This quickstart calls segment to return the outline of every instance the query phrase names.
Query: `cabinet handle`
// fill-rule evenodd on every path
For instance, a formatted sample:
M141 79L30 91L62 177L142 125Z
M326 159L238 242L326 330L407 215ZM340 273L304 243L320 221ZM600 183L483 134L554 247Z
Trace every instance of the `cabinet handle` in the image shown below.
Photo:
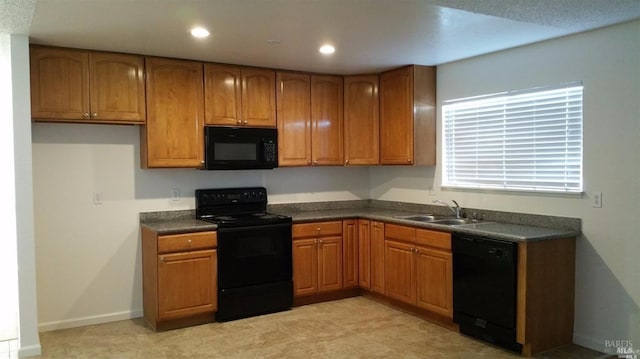
M314 163L312 164L317 165L317 160L312 162Z
M243 123L243 124L247 125L245 124L248 124L248 120L244 120Z
M319 232L321 230L320 226L319 228L318 226L316 230Z
M349 164L349 160L347 160L349 159L345 160L345 165L348 164Z
M188 244L191 245L192 244L192 240L190 239L188 239Z
M319 244L322 244L323 242L323 240L319 240Z
M89 113L83 113L82 117L86 119L90 117Z
M311 161L309 159L307 162L308 165L311 165Z
M92 113L91 117L94 118L98 117L98 113L97 112L93 112L95 113Z
M166 257L162 256L160 257L160 261L165 262L165 258Z
M411 163L411 159L409 157L407 160L408 163Z
M237 120L237 124L241 125L242 124L242 120L238 119L240 120Z

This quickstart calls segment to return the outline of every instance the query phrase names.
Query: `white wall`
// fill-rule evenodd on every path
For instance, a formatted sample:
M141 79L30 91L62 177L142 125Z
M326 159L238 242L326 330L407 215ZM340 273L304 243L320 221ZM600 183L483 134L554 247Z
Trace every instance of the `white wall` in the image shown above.
M138 212L189 209L194 208L193 194L196 188L247 186L266 186L270 203L361 199L368 198L368 168L280 168L272 170L232 171L202 171L190 169L139 169L139 128L134 126L87 125L33 123L33 147L38 309L41 331L141 316L142 310L141 262ZM183 199L179 201L171 201L171 188L179 188ZM101 193L102 204L93 204L93 193Z
M12 275L16 276L17 282L12 284L3 283L2 290L9 293L3 298L10 298L15 291L13 287L17 285L17 301L19 332L19 357L36 355L40 354L40 347L37 324L35 272L34 227L32 177L31 133L30 110L29 63L28 36L0 34L1 41L0 61L2 65L0 71L3 81L2 102L2 117L3 135L8 137L2 140L2 144L13 148L3 148L2 166L3 170L3 184L8 192L3 198L2 203L3 207L2 216L5 233L1 242L13 241L12 253L3 253L3 256L12 255L13 259L2 258L18 265L12 269ZM9 249L2 247L3 251Z
M640 264L640 235L637 221L640 213L640 20L621 25L439 66L437 76L439 109L442 101L509 90L522 89L582 80L584 87L584 183L587 194L582 198L566 196L549 196L487 192L444 190L440 188L440 165L430 171L417 168L397 169L378 168L371 171L371 188L372 198L424 203L436 198L445 200L456 199L462 206L583 218L583 234L577 241L576 288L574 339L576 343L601 351L605 350L605 340L631 340L640 351ZM593 208L591 192L603 192L603 208ZM428 189L435 183L433 196L429 196Z

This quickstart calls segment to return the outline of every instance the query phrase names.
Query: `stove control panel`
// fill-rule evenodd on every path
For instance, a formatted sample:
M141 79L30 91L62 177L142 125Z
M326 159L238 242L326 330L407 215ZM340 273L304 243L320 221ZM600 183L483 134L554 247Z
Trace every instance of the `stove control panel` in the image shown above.
M199 189L195 191L196 203L196 207L211 206L216 206L228 204L246 204L267 203L267 196L266 189L262 187L253 187L251 188L237 188L215 189Z

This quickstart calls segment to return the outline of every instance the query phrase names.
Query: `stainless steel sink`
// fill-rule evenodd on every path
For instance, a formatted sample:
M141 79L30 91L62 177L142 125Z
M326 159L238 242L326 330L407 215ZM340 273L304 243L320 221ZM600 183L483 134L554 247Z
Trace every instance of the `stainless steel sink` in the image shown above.
M444 219L436 220L432 221L433 224L452 225L459 225L472 223L477 222L473 220L466 218L450 218L448 219Z
M467 218L455 218L446 216L442 216L429 214L419 215L398 216L394 218L412 221L423 222L427 222L435 224L444 225L459 225L472 223L476 223L477 221Z
M426 222L430 222L443 217L437 217L433 215L411 215L409 216L398 216L394 218L396 218L406 220L415 221Z

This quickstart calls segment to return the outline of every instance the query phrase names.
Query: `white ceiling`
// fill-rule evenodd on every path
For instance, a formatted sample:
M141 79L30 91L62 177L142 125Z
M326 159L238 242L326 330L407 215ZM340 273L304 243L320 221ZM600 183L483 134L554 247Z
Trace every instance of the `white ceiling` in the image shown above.
M114 51L328 73L348 74L374 72L406 64L435 65L640 18L640 0L282 0L0 0L0 32L29 34L31 43ZM212 36L203 40L192 39L187 31L194 25L203 25L211 31ZM332 57L320 56L317 49L324 42L332 43L338 49ZM275 45L266 40L278 40Z

